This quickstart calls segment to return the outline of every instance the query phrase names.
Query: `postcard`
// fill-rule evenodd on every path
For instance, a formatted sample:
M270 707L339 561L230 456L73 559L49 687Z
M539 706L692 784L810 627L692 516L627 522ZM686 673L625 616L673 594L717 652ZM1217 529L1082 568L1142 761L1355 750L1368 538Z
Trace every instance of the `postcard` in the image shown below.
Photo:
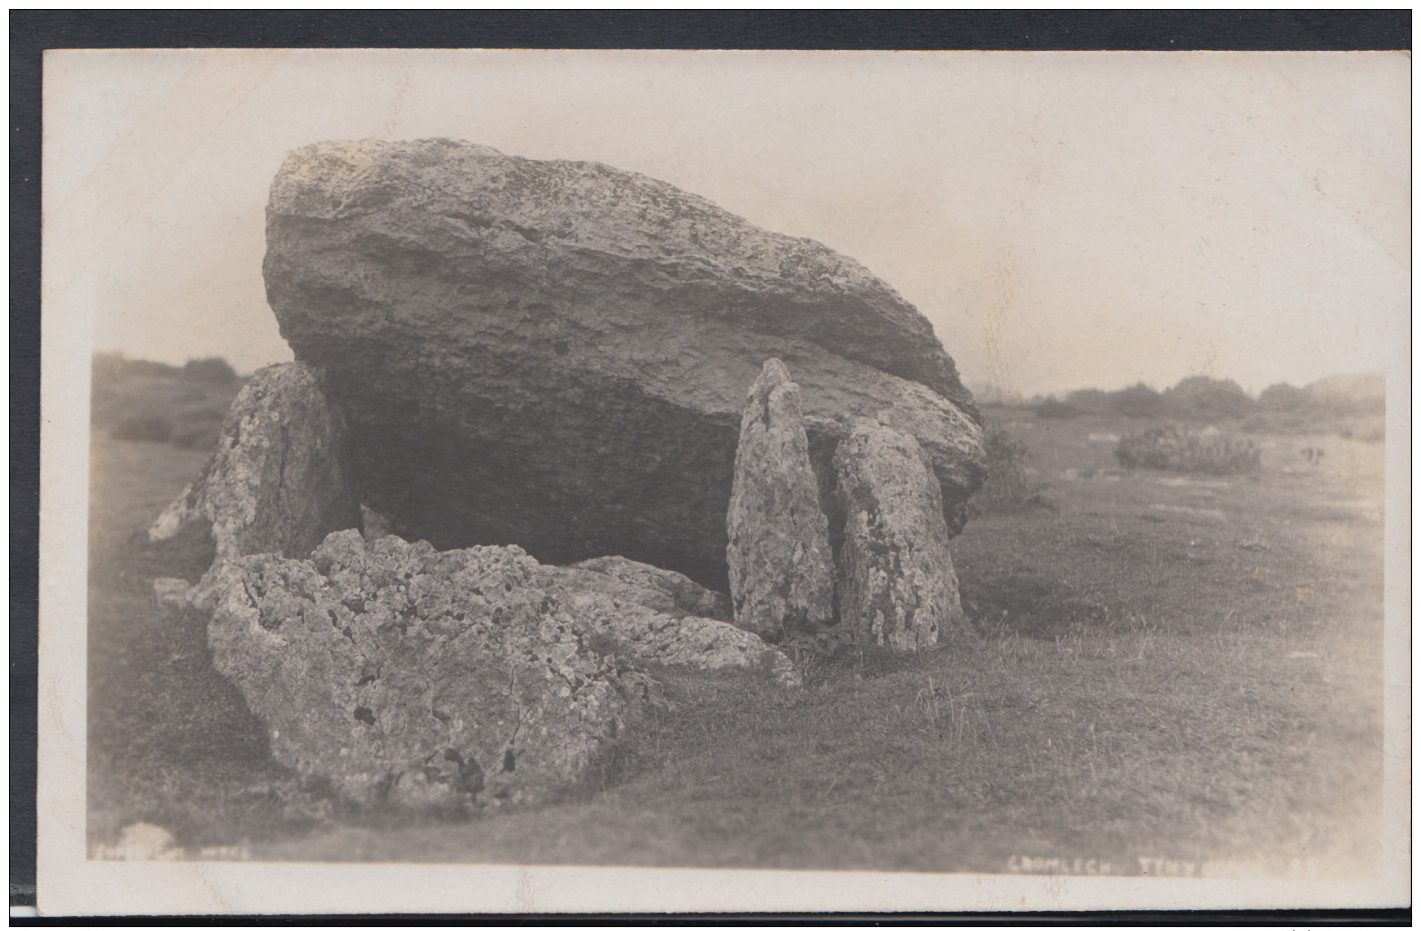
M38 909L44 914L919 912L1378 907L1410 904L1410 59L1407 53L864 52L98 49L45 53Z

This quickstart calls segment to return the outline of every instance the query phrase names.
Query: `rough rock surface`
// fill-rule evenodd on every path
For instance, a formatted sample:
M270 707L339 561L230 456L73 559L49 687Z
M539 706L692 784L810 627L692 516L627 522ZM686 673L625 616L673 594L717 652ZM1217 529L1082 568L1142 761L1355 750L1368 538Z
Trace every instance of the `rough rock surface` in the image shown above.
M359 507L346 486L340 465L341 420L326 402L313 370L298 362L267 367L256 373L235 399L224 422L219 445L200 476L160 515L147 534L152 542L189 538L190 534L210 537L219 559L266 552L300 557L310 552L329 532L359 525Z
M655 683L584 644L562 604L535 583L539 565L515 548L479 548L443 553L388 536L367 546L354 530L329 536L308 561L263 554L220 563L206 576L194 601L210 614L209 639L217 669L238 685L252 711L268 725L274 758L304 774L328 778L341 793L359 803L427 808L542 799L575 782L605 755L651 695Z
M269 301L297 358L323 367L328 395L344 410L355 445L374 454L352 457L350 480L362 502L390 516L393 531L449 548L477 543L517 543L545 562L563 563L613 553L671 568L719 590L726 586L725 522L743 394L766 358L779 357L796 373L817 468L831 470L832 446L855 416L881 417L920 439L949 501L963 501L984 478L984 457L975 408L925 318L859 264L811 241L766 232L700 198L653 179L591 163L531 161L466 144L437 140L405 143L328 141L289 154L271 189L264 270Z
M857 640L908 652L936 644L941 631L964 620L938 486L914 437L866 420L856 425L848 439L839 444L836 452L839 504L845 517L844 538L839 551L838 595L841 619L853 627Z
M799 403L799 390L781 361L770 358L751 388L741 423L727 523L729 541L727 559L735 624L769 639L778 640L789 630L810 631L833 624L833 555L830 547L828 522L819 504L819 484L811 464L808 440Z
M238 686L254 714L268 726L273 757L303 774L328 778L341 793L360 804L418 808L456 808L542 799L579 782L614 750L619 738L657 695L658 684L637 668L644 661L701 668L749 667L791 685L798 680L790 661L754 636L725 622L684 615L667 592L588 569L544 567L516 547L480 547L442 552L392 535L367 543L355 529L329 535L307 560L262 553L218 562L196 587L168 578L154 582L161 601L206 614L215 667Z
M786 685L800 685L799 675L788 658L759 637L728 622L688 614L677 601L661 588L623 581L605 573L575 568L541 567L540 584L566 606L578 631L599 635L600 641L613 651L639 662L706 670L733 668L758 670Z
M732 620L731 606L725 595L705 588L682 574L617 556L606 556L578 562L573 568L588 570L611 576L617 580L662 592L671 599L670 608L660 608L664 613L689 615L725 621Z

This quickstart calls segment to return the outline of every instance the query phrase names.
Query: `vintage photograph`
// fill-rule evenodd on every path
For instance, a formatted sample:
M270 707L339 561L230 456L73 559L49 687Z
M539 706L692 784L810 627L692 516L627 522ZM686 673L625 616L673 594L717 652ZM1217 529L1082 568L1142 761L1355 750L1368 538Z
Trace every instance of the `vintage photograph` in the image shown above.
M670 910L972 908L1341 906L1409 904L1410 60L1408 53L732 52L147 49L45 53L40 866L78 911L359 911L384 893L398 910ZM472 882L370 884L371 866L436 868Z

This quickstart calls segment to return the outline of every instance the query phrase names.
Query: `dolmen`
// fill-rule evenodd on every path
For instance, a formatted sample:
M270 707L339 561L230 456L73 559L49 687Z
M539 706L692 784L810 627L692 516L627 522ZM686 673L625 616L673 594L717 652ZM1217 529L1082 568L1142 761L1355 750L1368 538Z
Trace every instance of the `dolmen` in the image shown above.
M793 687L801 673L778 646L828 631L852 642L905 652L927 648L963 617L948 545L986 473L981 417L926 318L861 265L815 242L769 232L664 182L594 163L529 160L450 140L324 142L290 153L273 184L267 214L266 294L296 361L258 371L234 402L212 461L148 532L153 542L208 548L213 560L201 578L157 580L160 601L206 622L215 662L267 727L273 757L303 774L326 780L356 804L465 809L553 799L604 767L661 696L657 669L735 670Z

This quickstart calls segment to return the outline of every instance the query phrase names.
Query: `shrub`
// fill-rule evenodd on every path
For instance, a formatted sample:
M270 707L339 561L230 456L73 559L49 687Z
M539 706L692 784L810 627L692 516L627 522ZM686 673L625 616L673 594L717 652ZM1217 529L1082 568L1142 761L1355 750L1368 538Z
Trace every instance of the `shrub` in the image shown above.
M1012 438L1004 427L993 425L987 429L984 441L988 470L988 479L969 502L969 513L976 515L992 513L1012 513L1028 509L1052 506L1044 495L1044 484L1031 480L1025 468L1030 456L1024 444Z
M91 406L91 425L117 439L146 442L168 442L181 449L206 450L216 446L227 411L244 382L222 358L193 359L181 368L144 360L130 360L115 351L94 354Z
M1167 408L1164 398L1145 384L1140 384L1108 394L1111 408L1114 412L1131 417L1151 417L1164 415Z
M1035 411L1037 417L1047 419L1068 418L1076 415L1080 412L1071 403L1058 400L1053 397L1048 397L1037 405Z
M185 365L181 374L184 379L215 384L228 384L236 380L237 376L235 372L226 360L220 357L211 357L200 359L191 359Z
M1066 396L1065 403L1078 412L1094 414L1106 414L1112 412L1111 397L1099 389L1080 389L1071 392Z
M1148 468L1182 472L1222 475L1258 471L1261 451L1250 440L1233 438L1223 434L1209 434L1170 425L1123 437L1114 454L1122 465L1129 468Z
M1215 379L1204 376L1187 377L1164 393L1163 398L1168 408L1177 416L1210 419L1221 417L1237 418L1245 416L1254 409L1255 402L1235 381Z
M1261 410L1293 413L1306 412L1309 407L1309 395L1305 390L1286 383L1279 383L1270 386L1261 393L1258 400L1258 406Z

